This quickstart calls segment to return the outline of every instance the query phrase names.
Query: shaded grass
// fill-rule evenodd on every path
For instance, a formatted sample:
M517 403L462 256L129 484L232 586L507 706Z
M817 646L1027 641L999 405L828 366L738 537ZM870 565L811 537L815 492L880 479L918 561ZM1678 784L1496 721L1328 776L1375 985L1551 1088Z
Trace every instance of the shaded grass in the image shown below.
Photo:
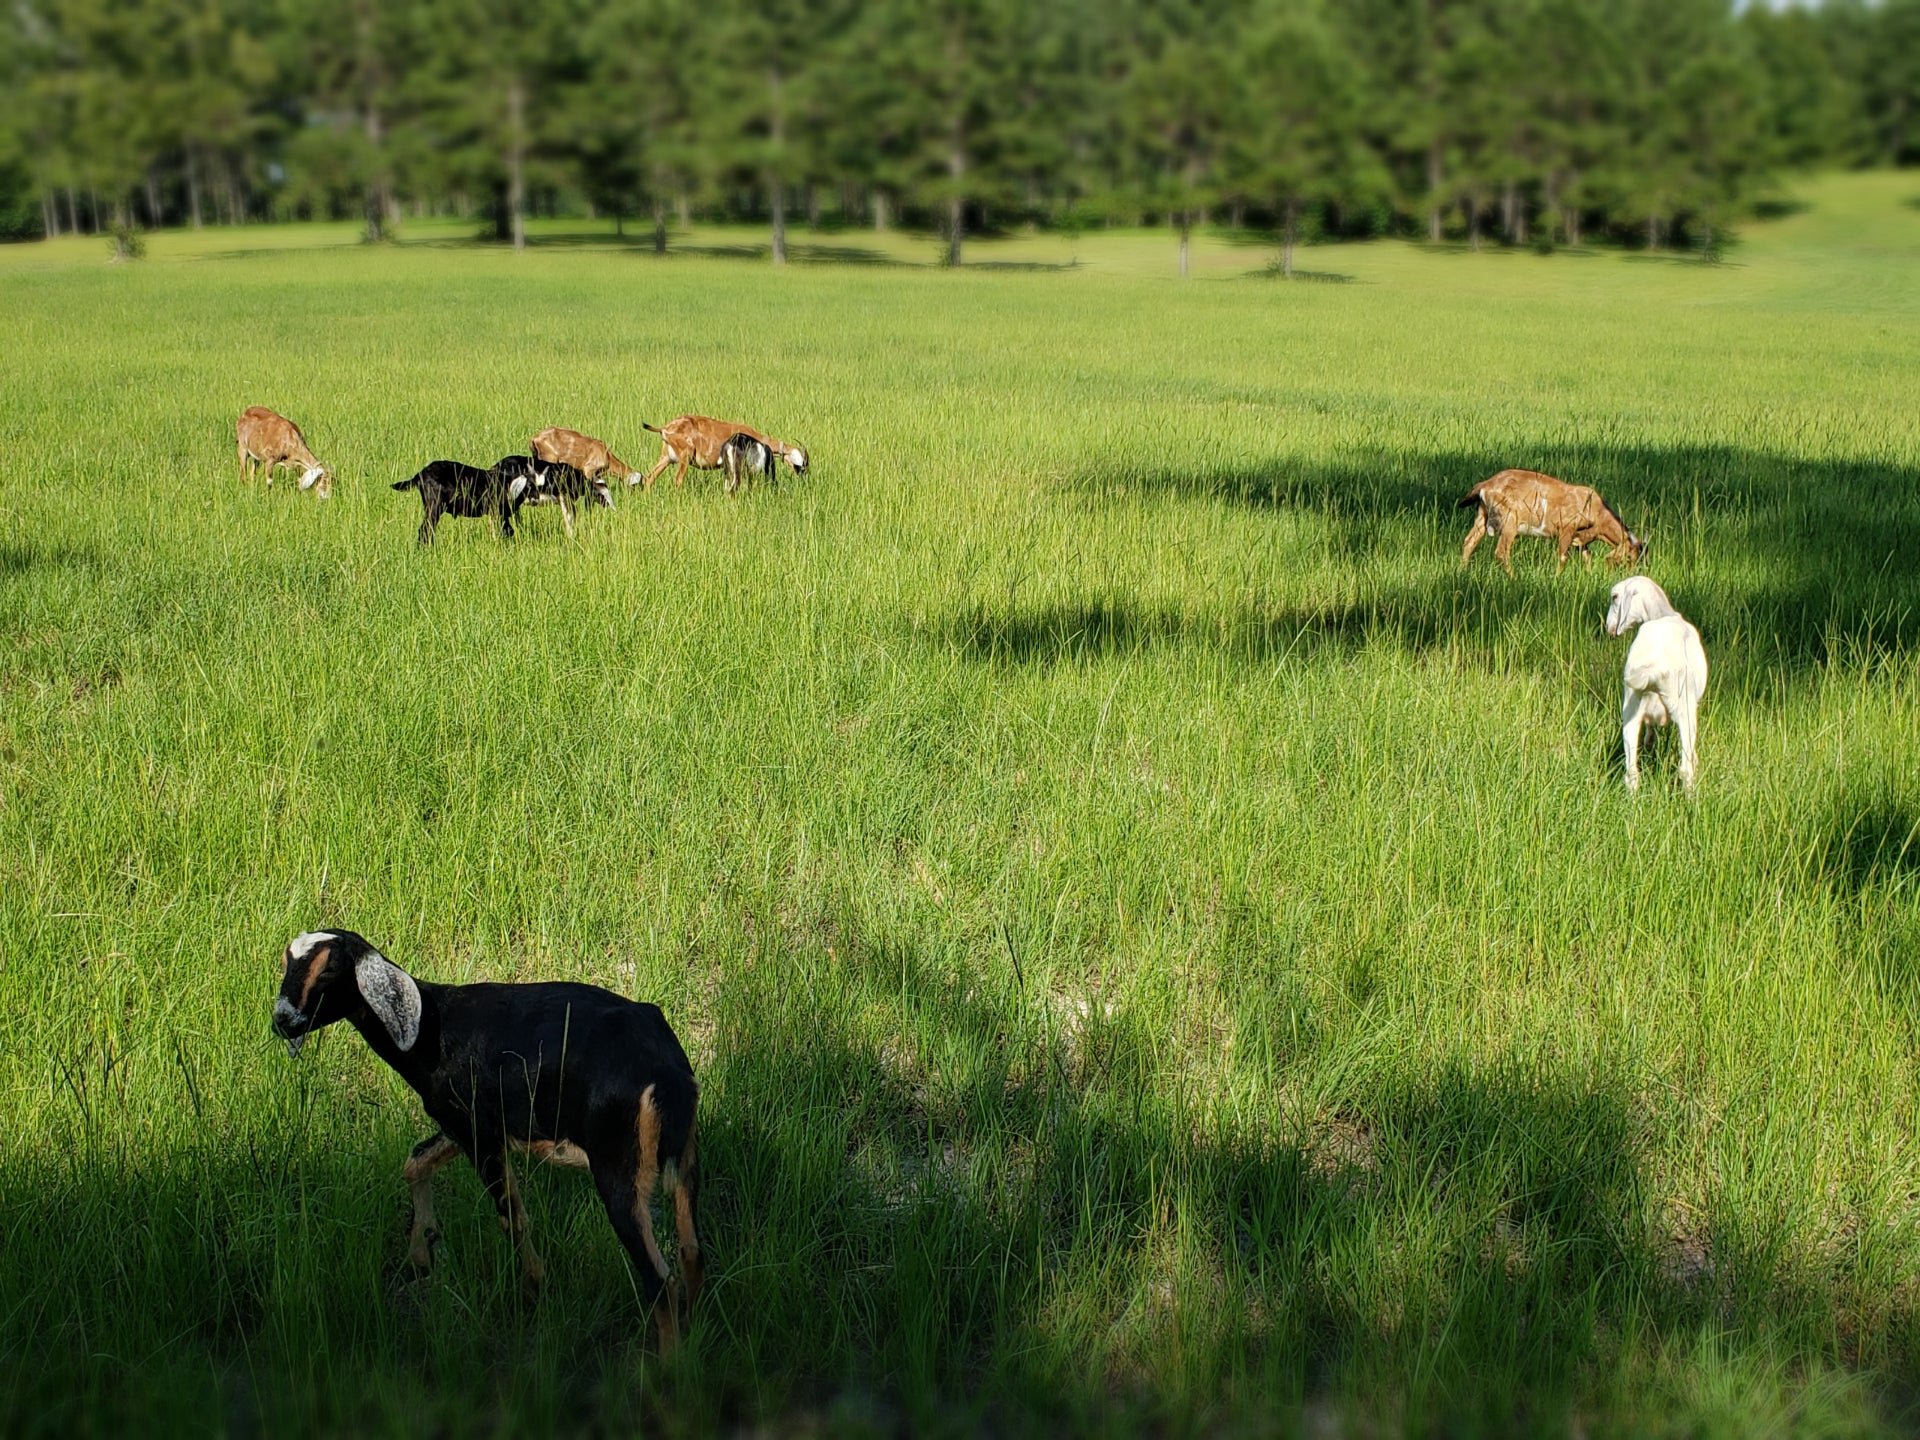
M1753 234L1739 274L1354 247L1355 286L1173 288L1134 277L1152 236L1083 239L1084 272L963 276L831 266L777 277L722 258L616 266L585 249L337 251L185 266L24 269L10 281L22 374L0 412L0 1394L9 1433L100 1430L979 1431L1849 1432L1904 1429L1914 1414L1915 782L1913 313L1879 301L1912 246L1878 176ZM536 1173L528 1188L552 1279L530 1313L472 1175L444 1173L442 1266L427 1283L404 1278L402 1158L423 1132L413 1101L349 1033L325 1033L292 1065L265 1033L275 957L290 933L350 924L431 979L583 977L661 1002L701 1072L713 1287L682 1357L651 1356L625 1260L578 1176ZM1675 795L1664 755L1637 805L1617 785L1619 644L1600 635L1608 572L1553 574L1540 546L1458 576L1459 494L1506 463L1596 483L1654 543L1652 571L1702 628L1712 660L1698 802ZM730 504L707 477L585 517L576 546L536 512L512 545L455 521L420 553L411 501L384 488L436 454L487 462L546 422L582 424L644 464L639 423L693 408L743 416L809 444L815 475ZM343 478L331 503L231 478L231 414L255 399L293 412Z

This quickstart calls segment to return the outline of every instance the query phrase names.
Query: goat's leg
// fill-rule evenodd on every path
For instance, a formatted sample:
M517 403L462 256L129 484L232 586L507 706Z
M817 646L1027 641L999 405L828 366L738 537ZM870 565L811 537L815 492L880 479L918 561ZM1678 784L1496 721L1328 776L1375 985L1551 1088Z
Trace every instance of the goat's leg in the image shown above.
M1518 532L1517 526L1510 525L1503 528L1499 533L1495 550L1495 558L1510 577L1513 573L1510 560L1510 553L1514 539Z
M439 1237L434 1215L431 1178L438 1168L461 1153L457 1144L443 1133L437 1133L415 1147L403 1167L403 1175L409 1187L413 1210L408 1256L409 1262L417 1271L428 1271L432 1264L432 1247Z
M521 1263L523 1296L530 1301L536 1299L544 1282L544 1265L532 1241L530 1223L520 1196L516 1178L506 1158L503 1146L480 1151L476 1165L495 1205L502 1228L512 1237Z
M674 477L675 488L683 488L684 478L693 456L690 454L680 459Z
M418 545L428 545L432 543L436 524L441 512L441 507L437 499L423 496L424 516L417 538Z
M574 537L574 528L572 512L568 499L564 494L560 494L558 498L563 518L563 524L566 536L571 541Z
M662 1352L671 1350L678 1340L677 1308L669 1273L654 1234L650 1203L659 1179L658 1155L660 1118L650 1085L641 1097L631 1143L619 1145L595 1143L588 1155L594 1179L613 1228L628 1252L644 1289Z
M669 450L664 452L656 463L639 481L644 490L650 490L653 483L673 460L672 452ZM630 479L629 485L637 483Z
M676 1230L678 1239L680 1272L688 1313L704 1282L703 1251L698 1229L698 1201L699 1175L695 1132L691 1128L686 1143L676 1164L677 1182L674 1191Z
M1558 543L1558 551L1556 569L1556 575L1563 573L1568 556L1574 540L1574 532L1569 531L1563 533Z
M1476 507L1475 519L1466 537L1461 554L1460 568L1465 571L1475 550L1488 531L1485 508Z
M1668 701L1667 707L1679 735L1681 750L1679 769L1684 788L1690 793L1694 787L1696 771L1697 697L1684 695Z
M1645 695L1629 687L1625 692L1622 715L1622 734L1625 768L1625 781L1629 791L1637 791L1640 782L1639 763L1639 745L1645 707Z

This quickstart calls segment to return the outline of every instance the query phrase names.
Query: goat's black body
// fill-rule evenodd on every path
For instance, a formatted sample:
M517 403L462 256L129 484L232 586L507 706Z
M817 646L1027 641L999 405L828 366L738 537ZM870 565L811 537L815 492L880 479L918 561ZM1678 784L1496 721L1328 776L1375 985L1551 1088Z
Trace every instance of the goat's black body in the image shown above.
M444 515L465 518L494 517L503 539L513 536L512 520L524 499L529 482L525 478L501 474L498 467L488 470L445 459L433 461L408 480L393 484L393 490L417 489L425 511L418 536L419 544L431 543L438 520Z
M377 1018L365 1012L348 1017L370 1045L419 1094L427 1114L470 1158L553 1142L566 1142L585 1151L597 1170L600 1156L624 1158L629 1174L638 1159L633 1103L650 1084L662 1117L656 1160L663 1170L675 1164L689 1136L697 1091L690 1063L659 1008L589 985L569 983L441 985L416 980L422 1000L419 1039L402 1052Z
M534 487L526 496L526 504L541 505L570 502L580 504L596 503L607 508L614 508L610 490L604 479L590 479L580 470L563 462L534 462L542 471L534 481ZM526 457L509 457L516 460Z
M674 1194L682 1273L691 1296L701 1281L695 1124L698 1091L689 1059L657 1006L579 983L439 985L409 977L356 933L328 931L305 934L288 946L274 1026L296 1052L309 1032L345 1019L415 1091L441 1132L417 1147L405 1170L415 1205L414 1263L431 1263L431 1175L458 1150L473 1162L522 1254L528 1287L538 1287L541 1270L507 1163L509 1149L588 1168L613 1226L633 1259L651 1301L658 1299L669 1278L653 1234L649 1203L657 1182ZM655 1308L665 1344L674 1318L672 1305L664 1316Z
M775 481L776 454L772 448L755 436L740 431L723 443L720 453L721 464L726 476L725 489L729 495L736 493L744 479L750 486L755 475L770 484Z

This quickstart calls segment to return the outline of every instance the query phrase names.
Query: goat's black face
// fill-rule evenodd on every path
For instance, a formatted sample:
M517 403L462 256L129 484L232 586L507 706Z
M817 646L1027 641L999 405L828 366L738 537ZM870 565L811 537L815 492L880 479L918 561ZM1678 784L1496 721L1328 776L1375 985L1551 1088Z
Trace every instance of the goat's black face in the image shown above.
M362 1002L355 981L355 965L360 956L371 947L357 933L340 931L318 931L297 935L288 945L283 955L283 980L274 1006L272 1023L275 1033L287 1042L290 1056L297 1054L308 1032L346 1016Z

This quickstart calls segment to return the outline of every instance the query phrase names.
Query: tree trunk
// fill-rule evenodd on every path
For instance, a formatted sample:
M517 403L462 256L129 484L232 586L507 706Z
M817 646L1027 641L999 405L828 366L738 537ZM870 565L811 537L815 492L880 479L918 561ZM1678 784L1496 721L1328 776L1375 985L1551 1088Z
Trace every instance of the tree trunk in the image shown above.
M1658 248L1658 221L1656 216L1649 214L1647 222L1647 249L1652 250Z
M189 211L192 228L197 231L203 226L196 146L189 145L186 149L186 176L189 204Z
M58 238L60 234L57 194L50 190L43 193L43 233L46 238Z
M871 193L873 223L876 233L884 233L888 228L889 222L887 193L882 189L876 186Z
M667 251L667 237L666 206L663 199L655 199L654 206L653 249L655 254L664 255Z
M507 203L513 250L520 254L526 248L524 155L525 145L525 92L522 77L516 73L509 82L508 97L509 138Z
M1191 217L1190 212L1182 211L1179 217L1179 276L1182 280L1189 278L1189 260Z
M1436 139L1429 145L1427 157L1427 177L1429 188L1429 242L1438 243L1442 237L1442 214L1439 194L1442 181L1442 158L1440 142Z
M146 204L149 229L159 229L163 223L162 206L157 178L150 168L144 176L144 197Z
M959 123L957 117L953 127L953 136L948 159L949 174L953 184L948 207L948 248L946 262L949 267L956 268L961 267L964 214L964 201L960 187L966 171L966 156L961 143Z
M777 62L769 67L768 78L771 107L770 139L773 163L769 191L772 226L772 264L783 267L787 262L786 231L786 195L782 171L784 167L784 109L781 71Z
M1467 199L1466 206L1470 247L1475 252L1480 251L1480 205L1478 195L1474 194Z
M1294 272L1294 254L1297 234L1298 202L1297 197L1289 196L1285 205L1284 239L1283 252L1283 276L1290 280Z
M65 189L68 209L68 227L69 233L76 234L80 233L80 229L75 192L72 186L68 185Z
M364 113L364 128L373 158L374 171L369 177L365 200L366 238L370 243L379 243L387 238L385 227L389 207L382 161L382 124L378 108L369 100Z

